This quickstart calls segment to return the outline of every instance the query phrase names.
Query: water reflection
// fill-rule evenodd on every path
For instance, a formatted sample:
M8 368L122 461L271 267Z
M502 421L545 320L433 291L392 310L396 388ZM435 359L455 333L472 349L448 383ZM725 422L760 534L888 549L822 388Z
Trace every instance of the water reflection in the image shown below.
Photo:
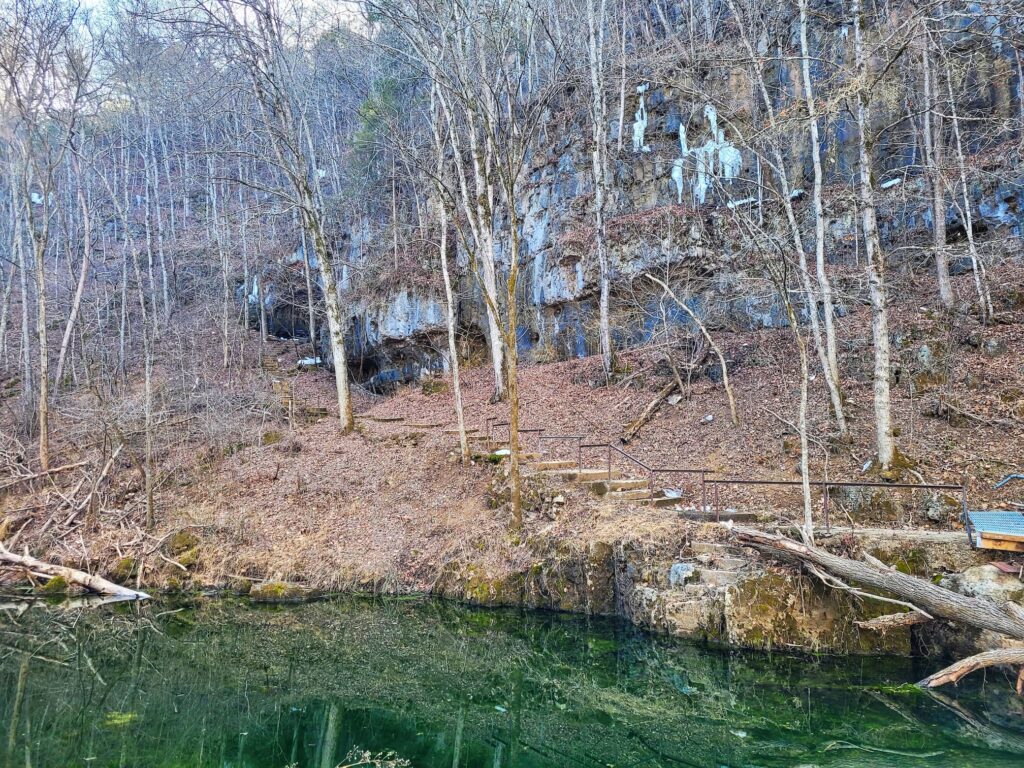
M938 698L897 688L924 675L909 659L829 660L723 652L647 636L617 622L588 622L570 617L471 610L438 602L364 602L348 600L285 608L260 608L233 601L207 600L188 605L132 604L54 610L0 605L0 714L4 766L217 766L334 768L354 750L395 754L415 766L529 768L535 766L1020 766L1024 750L1020 703L1001 676Z

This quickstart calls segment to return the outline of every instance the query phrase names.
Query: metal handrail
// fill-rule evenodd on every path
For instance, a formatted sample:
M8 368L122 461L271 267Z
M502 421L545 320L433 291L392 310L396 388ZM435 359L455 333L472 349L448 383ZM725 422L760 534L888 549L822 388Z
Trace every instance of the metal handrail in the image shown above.
M544 440L560 441L569 440L574 440L577 444L577 460L578 466L581 465L582 459L581 442L585 437L581 435L546 435L542 434L538 439L538 448L541 454L543 454L542 445Z
M614 444L608 443L581 444L580 450L579 471L582 471L582 449L606 448L607 452L607 466L608 482L611 483L611 463L612 451L616 452L639 466L648 473L648 488L652 499L654 496L654 483L655 475L661 473L696 474L700 475L702 502L702 512L707 510L707 499L706 476L715 471L704 468L675 468L653 467L640 459L624 451Z
M870 487L894 489L947 490L960 491L963 514L965 518L968 510L966 485L922 483L907 483L876 481L848 481L810 480L807 484L822 488L823 492L822 506L826 531L830 530L830 488L853 487ZM715 486L715 508L719 510L720 504L718 486L727 484L750 485L803 486L804 480L749 480L737 478L718 478L705 481Z
M541 446L544 440L572 440L577 442L577 469L581 474L583 470L582 458L584 450L602 449L606 450L607 481L612 482L612 455L613 451L635 464L647 473L649 493L654 497L654 479L657 474L696 474L700 476L702 503L702 511L708 511L707 488L709 484L714 486L714 504L716 519L720 519L721 507L719 489L720 485L785 486L803 486L803 480L772 480L729 478L707 478L716 471L704 468L653 467L642 460L624 451L613 443L583 443L584 435L546 435L543 428L519 429L519 433L538 434L538 450L542 453ZM895 489L944 490L960 492L964 519L968 511L967 488L965 484L916 483L892 483L880 481L850 481L810 480L808 484L823 489L823 513L826 530L830 530L830 489L846 487L870 487ZM490 417L486 420L488 437L492 439L492 429L498 427L511 427L510 423L497 421L498 417Z

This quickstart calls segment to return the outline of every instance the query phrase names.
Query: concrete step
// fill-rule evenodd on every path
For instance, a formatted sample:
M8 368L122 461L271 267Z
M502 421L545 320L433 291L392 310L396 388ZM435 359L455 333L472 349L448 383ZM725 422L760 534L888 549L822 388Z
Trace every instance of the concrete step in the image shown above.
M680 499L674 497L656 496L643 501L644 504L660 508L673 507L681 503Z
M649 483L647 479L639 478L622 478L609 481L605 479L592 481L588 483L591 491L598 495L604 495L610 492L640 489L649 489Z
M636 501L645 500L649 501L651 499L649 489L647 487L634 489L611 491L603 495L606 499L614 501Z
M568 469L554 469L542 470L541 473L550 476L567 481L574 481L587 482L599 479L608 479L608 471L604 469L585 469L581 471L567 468ZM611 475L612 479L622 477L622 473L617 470L612 470Z
M725 557L715 557L714 562L720 569L727 570L737 570L747 565L748 561L745 559L737 557Z
M699 541L691 543L691 549L694 554L726 555L733 549L727 544L716 542L708 542Z
M735 571L711 569L702 569L700 572L700 579L701 583L711 586L728 586L736 584L739 580L739 574Z
M741 512L733 510L722 510L719 514L713 511L709 512L704 512L694 509L681 511L681 515L687 519L705 522L725 521L744 522L757 522L757 514L750 512Z
M576 467L578 462L566 460L538 460L529 462L528 469L535 471L555 470L572 469Z

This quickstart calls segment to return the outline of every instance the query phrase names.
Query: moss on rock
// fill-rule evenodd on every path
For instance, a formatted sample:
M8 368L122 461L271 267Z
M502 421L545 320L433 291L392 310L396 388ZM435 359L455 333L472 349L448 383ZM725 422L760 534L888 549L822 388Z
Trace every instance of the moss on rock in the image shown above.
M131 557L123 557L117 560L109 572L109 576L112 581L121 584L127 584L137 574L137 561Z
M57 575L38 588L38 592L43 595L64 595L68 593L70 585L63 576Z
M256 602L272 603L285 602L301 602L311 599L316 596L316 591L303 585L279 581L271 581L253 585L249 591L249 597Z
M198 537L194 534L187 530L181 530L169 537L166 542L165 547L168 553L172 556L177 556L194 548L200 543Z

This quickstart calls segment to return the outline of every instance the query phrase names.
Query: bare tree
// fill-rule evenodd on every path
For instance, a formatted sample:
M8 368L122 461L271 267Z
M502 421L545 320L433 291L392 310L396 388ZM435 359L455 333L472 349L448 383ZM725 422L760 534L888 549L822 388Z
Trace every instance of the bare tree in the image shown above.
M195 10L205 32L224 43L236 57L248 80L261 125L270 146L268 159L286 180L288 187L276 187L273 192L298 210L317 259L327 316L329 341L335 373L340 427L344 433L353 429L354 419L349 388L345 342L345 325L334 267L333 253L321 188L322 170L315 151L315 142L303 96L308 85L302 77L302 8L289 5L287 19L278 0L218 0L211 4L197 6Z
M65 5L61 0L33 3L16 0L9 15L0 17L0 67L7 98L16 116L11 142L19 155L22 204L29 235L32 241L36 296L36 328L38 347L38 398L39 461L44 470L49 467L49 389L46 257L57 203L57 172L74 134L91 67L79 41L77 7Z
M946 240L946 210L943 171L943 113L937 109L938 97L932 66L931 38L925 25L922 35L921 54L925 107L923 111L923 140L925 151L926 170L931 191L933 247L940 301L946 310L951 310L955 302L950 276Z
M864 37L862 0L853 0L851 11L854 30L855 86L855 109L858 128L858 156L859 180L858 189L872 318L872 335L874 347L874 408L877 460L880 468L889 469L895 457L895 443L892 427L892 409L890 391L890 350L887 289L885 275L885 257L878 231L870 149L871 133L868 57Z
M606 380L611 377L613 361L609 320L609 300L610 280L607 247L607 236L605 223L606 189L608 174L607 147L607 113L604 54L607 0L587 0L588 50L591 92L591 115L592 137L591 163L595 195L595 246L598 258L600 287L599 308L599 332L601 356Z

